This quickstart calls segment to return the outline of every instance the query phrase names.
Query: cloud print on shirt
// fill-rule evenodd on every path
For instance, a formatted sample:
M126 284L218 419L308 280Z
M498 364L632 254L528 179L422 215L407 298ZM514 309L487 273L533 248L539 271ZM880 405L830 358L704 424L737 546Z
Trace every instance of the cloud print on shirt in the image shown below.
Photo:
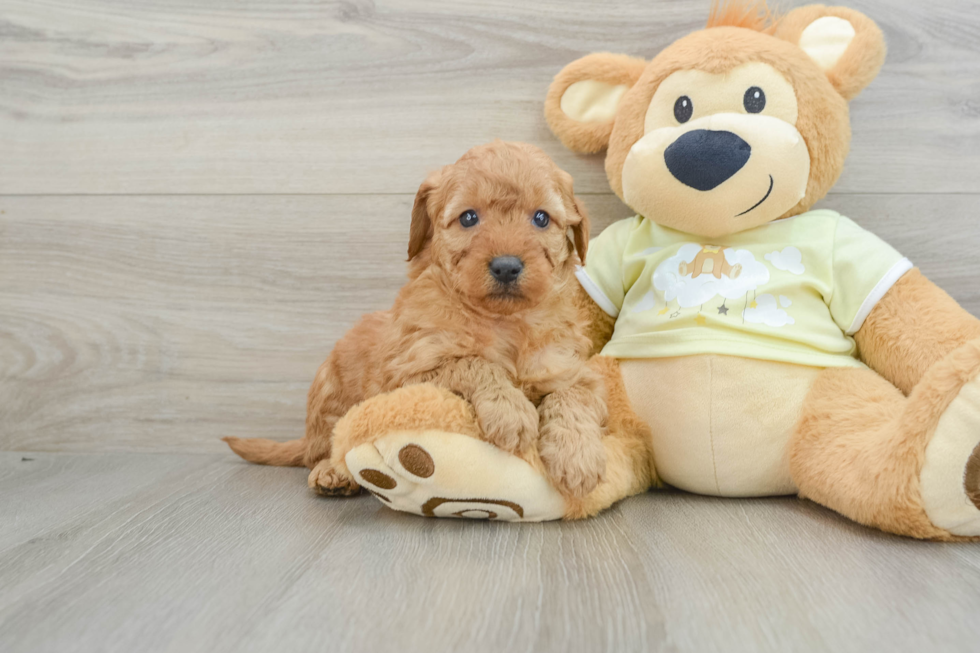
M802 262L802 253L797 247L789 246L780 251L778 250L765 254L764 258L772 263L775 268L797 275L801 275L805 272L805 268Z
M744 250L724 249L725 260L732 266L740 265L742 269L735 280L724 274L719 279L709 273L704 273L695 278L691 273L681 276L679 272L680 262L691 264L702 249L702 244L690 243L680 247L677 254L667 259L656 268L653 275L653 286L664 293L665 301L670 302L676 298L680 307L687 308L700 305L719 295L727 299L735 299L743 296L748 292L769 281L770 273L766 265L756 260L751 252Z
M780 327L795 324L795 320L784 310L778 307L776 299L772 294L763 294L757 296L755 300L756 307L747 307L743 312L743 316L747 322L756 323L761 323L771 327ZM779 301L786 300L783 306L787 306L792 303L788 299L781 295Z

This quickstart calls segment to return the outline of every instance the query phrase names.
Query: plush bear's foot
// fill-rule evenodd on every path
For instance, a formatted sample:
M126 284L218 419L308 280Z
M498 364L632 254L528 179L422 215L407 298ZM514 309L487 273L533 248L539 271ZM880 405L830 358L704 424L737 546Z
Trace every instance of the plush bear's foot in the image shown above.
M474 437L440 430L420 430L409 432L395 432L355 447L346 454L345 463L356 480L392 509L426 516L455 517L509 521L541 521L562 519L566 508L564 499L549 483L543 474L523 460Z
M360 488L354 480L344 476L332 465L330 460L321 460L311 471L308 478L308 484L318 495L335 497L356 495L360 492Z
M933 524L958 536L980 536L980 378L976 378L964 385L939 419L934 435L927 445L920 477L922 500L926 513Z

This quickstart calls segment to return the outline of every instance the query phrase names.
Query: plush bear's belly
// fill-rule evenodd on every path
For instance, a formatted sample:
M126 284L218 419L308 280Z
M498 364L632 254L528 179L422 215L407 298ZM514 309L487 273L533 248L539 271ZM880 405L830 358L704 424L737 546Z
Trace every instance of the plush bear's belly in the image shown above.
M625 385L634 409L652 429L654 461L662 481L681 489L702 494L726 496L756 496L794 494L797 490L790 476L787 451L804 399L821 369L791 364L717 355L704 355L672 358L630 359L620 361Z

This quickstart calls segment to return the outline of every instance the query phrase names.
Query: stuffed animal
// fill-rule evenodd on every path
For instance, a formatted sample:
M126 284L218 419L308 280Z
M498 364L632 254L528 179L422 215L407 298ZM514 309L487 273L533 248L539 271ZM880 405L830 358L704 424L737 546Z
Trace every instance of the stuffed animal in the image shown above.
M929 281L900 253L847 217L814 207L841 174L850 139L848 103L874 79L886 56L882 32L868 17L846 8L807 5L773 21L762 2L715 3L706 28L674 42L650 61L607 53L587 55L563 68L548 91L544 112L553 131L566 146L580 154L606 151L605 166L611 188L638 215L611 225L592 242L579 276L600 354L593 361L610 390L606 476L596 491L574 506L565 504L544 482L532 454L518 460L476 440L473 419L460 399L410 387L371 401L349 414L352 444L344 450L352 471L394 508L423 514L535 519L588 516L658 481L699 494L737 497L799 494L865 525L916 538L951 540L980 537L980 322ZM420 392L430 393L427 416L401 425L392 415L365 426L369 411L421 405ZM368 478L375 468L389 490Z

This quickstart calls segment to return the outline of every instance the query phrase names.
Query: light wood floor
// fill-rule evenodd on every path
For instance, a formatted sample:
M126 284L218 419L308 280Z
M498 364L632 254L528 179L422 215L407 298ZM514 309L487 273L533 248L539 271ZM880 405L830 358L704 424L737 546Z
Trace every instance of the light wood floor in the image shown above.
M856 526L815 505L790 498L734 501L675 493L639 495L586 523L511 524L426 519L394 513L369 496L352 499L318 499L305 490L305 471L250 466L221 455L5 453L0 456L0 634L2 651L379 651L609 651L976 651L980 633L980 550L976 547L910 542Z
M605 651L980 650L980 546L915 543L861 528L799 499L729 501L672 493L639 495L590 522L520 526L424 520L388 512L370 497L335 502L309 496L302 471L251 467L232 458L216 438L230 434L288 439L301 433L307 383L333 343L362 313L388 306L402 282L410 204L424 173L495 137L543 146L574 177L599 230L630 212L609 192L600 157L573 156L550 135L541 113L546 85L562 65L587 52L609 50L647 57L704 22L709 0L396 1L218 0L0 0L0 651ZM980 4L972 0L847 0L882 25L891 50L881 77L851 105L854 139L845 173L823 205L840 210L895 245L971 311L980 315Z

